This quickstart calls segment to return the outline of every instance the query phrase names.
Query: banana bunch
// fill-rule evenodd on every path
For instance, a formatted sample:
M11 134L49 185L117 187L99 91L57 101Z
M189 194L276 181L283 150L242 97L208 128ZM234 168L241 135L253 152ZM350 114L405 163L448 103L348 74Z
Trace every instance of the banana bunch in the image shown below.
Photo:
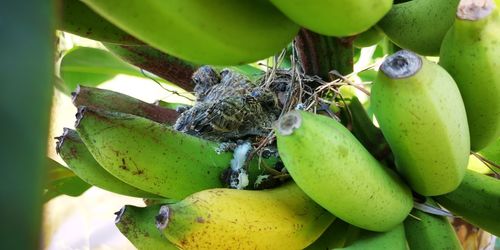
M471 147L493 167L500 153L495 145L500 135L500 98L499 51L500 17L494 2L490 0L466 0L360 1L319 1L242 0L238 1L162 0L130 1L66 0L63 30L77 32L83 27L106 33L115 38L93 36L121 58L196 93L196 109L180 114L171 107L153 105L116 92L81 86L73 93L73 104L79 108L74 131L67 128L57 144L58 152L73 172L89 184L118 194L145 198L146 208L126 206L117 214L116 226L138 249L408 249L461 249L460 244L447 218L440 216L439 206L496 235L500 235L500 180L467 169ZM234 72L235 66L272 56L288 45L299 30L299 25L325 36L354 36L349 41L360 47L374 45L385 35L402 50L385 59L371 88L370 104L379 128L375 126L362 103L354 96L342 96L343 107L330 117L284 106L290 99L287 95L294 82L269 83L273 78L259 79L260 85ZM264 109L276 116L263 122L262 116L241 115ZM250 131L241 137L233 124L252 124ZM219 73L212 67L198 65L206 64L233 65ZM203 133L222 132L236 137L203 137ZM438 65L420 55L441 55ZM261 74L259 70L239 68L250 74ZM339 97L321 96L335 104ZM81 13L73 17L66 14L80 9ZM423 197L428 203L424 206L418 203ZM75 22L80 21L85 16L90 22ZM339 122L331 118L338 114ZM262 139L272 129L271 135Z

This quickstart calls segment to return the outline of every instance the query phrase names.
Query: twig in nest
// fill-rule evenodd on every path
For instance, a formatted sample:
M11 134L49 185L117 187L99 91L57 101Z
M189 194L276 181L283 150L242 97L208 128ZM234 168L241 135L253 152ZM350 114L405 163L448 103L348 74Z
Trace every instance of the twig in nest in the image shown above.
M153 81L159 86L166 91L170 93L184 98L192 102L194 102L194 100L188 97L183 95L176 91L172 90L170 90L166 88L159 82L155 79L148 75L147 75L143 69L140 69L141 73L146 77Z

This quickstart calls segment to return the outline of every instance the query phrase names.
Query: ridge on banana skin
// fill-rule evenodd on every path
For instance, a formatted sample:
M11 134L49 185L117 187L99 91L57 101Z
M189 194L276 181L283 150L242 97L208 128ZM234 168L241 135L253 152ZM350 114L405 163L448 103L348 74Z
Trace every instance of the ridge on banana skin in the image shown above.
M453 79L443 68L412 52L404 50L396 53L386 58L382 65L372 88L371 99L375 116L384 135L394 154L397 170L408 182L414 191L425 196L439 195L450 192L457 188L463 178L467 166L470 149L470 138L465 108L459 91Z
M157 226L168 240L183 249L303 249L317 239L336 218L313 201L294 183L290 182L274 189L257 191L229 189L209 189L196 193L177 203L162 206L156 219Z
M471 138L471 149L476 152L488 146L500 137L500 40L500 11L493 0L462 0L457 11L457 16L453 25L446 35L442 44L439 64L445 68L455 80L460 90L466 109Z
M410 190L393 171L381 165L345 127L331 118L302 111L292 111L283 116L278 122L275 128L278 148L282 161L293 179L312 199L339 218L360 228L376 231L386 231L390 230L403 221L411 210L413 202Z

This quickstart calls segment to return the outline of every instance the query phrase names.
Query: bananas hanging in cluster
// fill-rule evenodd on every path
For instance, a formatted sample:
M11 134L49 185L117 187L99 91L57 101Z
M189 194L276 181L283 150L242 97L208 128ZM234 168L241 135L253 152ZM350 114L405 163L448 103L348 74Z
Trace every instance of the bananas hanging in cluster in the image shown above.
M177 111L146 103L120 93L81 86L73 95L73 103L79 108L75 130L65 130L57 146L60 155L77 176L92 185L119 194L148 199L145 208L126 206L118 213L116 224L120 231L139 249L406 249L460 249L460 244L447 218L433 214L439 205L479 227L500 237L500 180L466 169L470 150L478 151L499 141L500 133L500 48L500 14L493 0L449 0L377 1L341 1L219 0L215 1L187 0L105 1L89 0L77 1L65 0L61 29L105 42L106 47L122 58L194 92L197 99L193 106ZM354 43L361 47L373 45L385 34L394 43L404 49L386 58L371 89L371 105L380 129L375 127L357 98L346 101L351 131L330 117L303 111L288 111L284 105L287 97L265 84L257 86L251 80L230 70L220 72L200 64L235 65L251 62L271 56L291 42L300 26L328 36L357 36ZM423 197L434 211L413 205ZM438 65L420 55L441 55ZM486 158L496 159L500 153L489 150ZM272 132L276 143L260 139ZM270 154L264 158L260 147L268 147ZM95 35L80 31L94 29ZM82 9L77 17L69 14ZM280 89L291 89L290 83ZM84 15L88 22L80 22Z

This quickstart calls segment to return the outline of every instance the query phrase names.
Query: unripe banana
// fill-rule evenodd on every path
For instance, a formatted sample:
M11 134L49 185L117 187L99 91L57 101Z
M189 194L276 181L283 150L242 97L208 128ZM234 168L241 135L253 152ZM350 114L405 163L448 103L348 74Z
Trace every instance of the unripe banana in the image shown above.
M413 203L411 193L394 172L382 166L361 144L348 130L335 120L322 116L300 111L292 111L281 118L275 128L278 148L282 160L288 171L296 183L316 202L341 219L358 227L375 231L388 231L403 221L410 211Z
M76 132L73 130L65 128L62 136L58 137L57 150L58 153L72 171L79 177L86 182L92 185L105 190L119 194L135 197L148 198L157 198L158 196L139 189L124 182L118 179L106 171L97 163L84 144Z
M180 200L193 193L210 188L223 187L219 177L228 168L233 155L229 152L217 152L220 144L205 140L174 130L169 126L140 117L128 114L114 112L98 111L87 108L82 108L77 115L76 129L92 154L102 167L118 178L127 183L149 192L170 198ZM259 167L257 156L253 161L248 163L249 180L252 184L257 175L263 172Z
M109 90L89 87L79 85L76 90L72 94L72 102L76 107L85 106L94 109L131 114L149 119L159 123L173 125L177 119L179 115L175 110L162 107L158 105L147 103L133 97L117 92Z
M199 65L185 61L162 52L148 45L138 46L132 46L103 43L104 46L110 51L125 61L129 63L154 74L178 86L187 91L193 91L194 85L191 80L191 77L199 66Z
M367 30L381 19L391 8L392 4L392 0L369 1L370 0L339 0L335 1L325 0L311 0L307 1L301 0L271 0L272 3L293 21L310 30L323 35L334 36L340 37L354 35Z
M415 0L404 3L395 4L386 16L378 23L378 27L380 27L391 41L402 48L410 50L422 55L439 55L441 43L446 33L453 24L454 16L459 0Z
M365 230L362 230L359 237L350 245L346 247L342 248L336 248L334 249L355 250L363 250L367 249L374 250L407 250L407 244L405 234L405 229L402 223L401 223L389 231L385 232L373 232Z
M467 170L464 180L456 190L448 194L434 197L435 200L441 205L456 215L460 216L467 221L495 235L500 237L500 180L475 172L471 170Z
M376 26L372 26L371 28L364 32L357 35L353 42L353 45L359 48L368 47L375 45L382 40L385 36L383 32Z
M409 216L404 222L406 236L410 249L415 250L438 250L442 249L455 250L463 249L462 248L455 232L452 226L446 217L426 213L416 209L411 212L415 217ZM435 202L428 198L429 203L436 206Z
M411 52L403 50L388 57L383 63L372 88L371 98L374 113L378 121L380 127L394 154L398 171L409 183L413 190L425 196L439 195L453 191L462 181L467 165L470 148L469 133L464 105L457 87L451 76L438 65L427 60Z
M460 90L466 108L471 140L471 147L472 151L478 151L492 143L500 137L500 19L500 13L493 0L462 0L459 5L455 22L443 41L439 62L454 78Z
M57 28L63 31L75 34L84 37L100 41L119 44L138 45L145 44L129 34L118 28L97 14L79 0L63 0L59 1L61 5L61 16L57 23Z
M358 234L360 229L353 226L337 218L334 221L317 240L306 248L303 250L327 250L336 248L340 248L345 246L348 239L354 234Z
M178 248L164 237L162 233L155 227L155 218L161 205L154 205L146 207L138 207L126 205L118 212L115 221L116 226L120 231L137 249L144 250L174 250Z
M157 226L170 241L183 249L303 249L319 237L333 221L336 218L309 198L293 181L275 189L259 191L227 189L210 189L193 194L179 203L163 206L157 217Z
M189 61L202 64L231 65L249 63L271 56L287 46L293 39L300 27L288 19L266 0L213 0L208 2L204 0L147 0L143 1L123 0L84 0L83 2L114 24L150 45L176 57Z

